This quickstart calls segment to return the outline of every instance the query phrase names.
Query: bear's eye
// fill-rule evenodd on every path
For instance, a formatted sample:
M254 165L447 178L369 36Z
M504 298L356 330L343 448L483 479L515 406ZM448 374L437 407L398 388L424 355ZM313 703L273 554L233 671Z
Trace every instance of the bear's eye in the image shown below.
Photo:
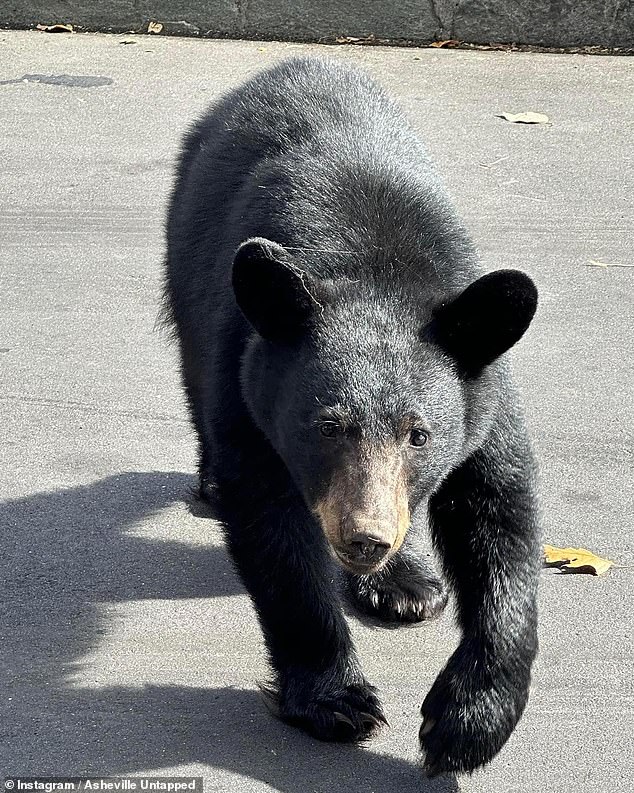
M427 432L421 429L415 429L411 431L409 441L411 446L418 447L422 447L428 442L429 436Z
M327 421L321 423L319 427L321 433L324 437L331 438L335 437L339 431L339 426L336 422L332 421Z

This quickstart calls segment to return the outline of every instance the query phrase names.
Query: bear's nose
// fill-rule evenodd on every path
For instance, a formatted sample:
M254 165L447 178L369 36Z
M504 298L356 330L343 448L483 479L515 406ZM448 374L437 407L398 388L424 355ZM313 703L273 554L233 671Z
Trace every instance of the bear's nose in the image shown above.
M370 535L355 532L346 545L346 551L351 560L358 563L370 565L375 565L385 556L392 546L383 540Z

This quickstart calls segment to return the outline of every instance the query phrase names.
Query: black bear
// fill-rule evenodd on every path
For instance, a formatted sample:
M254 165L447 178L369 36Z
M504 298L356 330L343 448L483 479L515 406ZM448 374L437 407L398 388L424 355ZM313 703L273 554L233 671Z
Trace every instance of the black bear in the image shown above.
M366 681L353 647L332 574L338 563L357 604L381 619L408 622L433 618L446 606L446 586L417 550L416 537L428 528L455 598L463 640L423 701L420 740L428 773L469 772L491 760L509 737L525 707L537 644L536 594L539 560L534 460L504 353L521 338L536 311L537 291L529 277L513 269L484 274L476 254L421 143L396 106L372 78L344 64L302 56L268 68L216 102L186 135L169 210L165 294L166 316L179 342L184 386L200 443L200 494L212 504L224 526L227 545L257 611L276 680L268 690L281 718L323 740L352 741L368 738L385 720L375 689Z

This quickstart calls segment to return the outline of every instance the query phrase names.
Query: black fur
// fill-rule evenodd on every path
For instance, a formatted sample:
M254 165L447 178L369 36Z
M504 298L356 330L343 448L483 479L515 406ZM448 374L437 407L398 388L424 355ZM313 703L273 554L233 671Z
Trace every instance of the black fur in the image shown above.
M490 364L517 342L528 328L537 307L537 291L531 279L522 272L511 270L502 270L485 275L473 283L457 297L438 309L428 329L431 341L435 341L453 357L464 374L470 377L477 376L485 366Z
M169 211L165 309L180 344L184 384L200 442L201 495L213 502L225 527L227 544L258 612L275 676L274 689L279 716L324 740L362 740L385 719L374 691L361 672L333 581L333 557L315 512L345 460L364 460L360 450L387 450L405 473L412 535L429 527L456 600L463 639L424 701L421 740L428 772L469 772L491 760L510 735L525 706L536 648L536 592L538 548L533 459L504 354L521 336L534 314L537 293L527 277L511 270L485 277L474 251L419 140L383 91L363 73L335 63L300 57L265 70L215 104L187 135ZM408 541L380 570L349 583L358 602L387 620L435 616L444 606L444 588ZM417 449L408 442L405 419L428 432L429 442ZM323 436L325 419L339 428L336 438Z
M311 277L294 271L292 267L292 259L281 246L273 244L265 240L252 240L241 245L235 256L232 273L232 284L238 306L261 336L272 341L284 342L298 336L305 328L311 315L313 300L305 282Z

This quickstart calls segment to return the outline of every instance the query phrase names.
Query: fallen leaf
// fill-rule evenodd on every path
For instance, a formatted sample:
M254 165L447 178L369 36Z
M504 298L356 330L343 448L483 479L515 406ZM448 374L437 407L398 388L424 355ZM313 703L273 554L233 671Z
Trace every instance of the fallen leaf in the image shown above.
M500 114L497 116L511 122L515 123L536 124L549 123L549 117L544 114L530 111L516 114L505 112Z
M351 36L340 36L335 39L336 43L341 44L361 44L359 45L388 43L389 40L385 39L377 39L374 34L369 34L367 37L363 38Z
M507 44L494 44L480 45L476 45L470 44L470 48L479 50L492 51L510 51L513 49L513 45Z
M160 34L163 29L163 24L159 22L149 21L147 30L148 34Z
M70 24L59 24L45 25L39 24L35 27L39 30L46 32L50 32L54 33L61 32L73 32L73 26Z
M584 264L587 266L593 266L606 268L609 267L634 267L634 263L618 263L614 262L610 263L603 262L596 260L590 260Z
M435 48L452 47L458 46L460 44L460 40L455 40L446 40L431 42L430 46Z
M610 560L604 559L583 548L559 548L549 545L544 545L544 565L548 567L559 567L563 572L572 573L588 573L594 575L600 575L606 572L614 563Z

